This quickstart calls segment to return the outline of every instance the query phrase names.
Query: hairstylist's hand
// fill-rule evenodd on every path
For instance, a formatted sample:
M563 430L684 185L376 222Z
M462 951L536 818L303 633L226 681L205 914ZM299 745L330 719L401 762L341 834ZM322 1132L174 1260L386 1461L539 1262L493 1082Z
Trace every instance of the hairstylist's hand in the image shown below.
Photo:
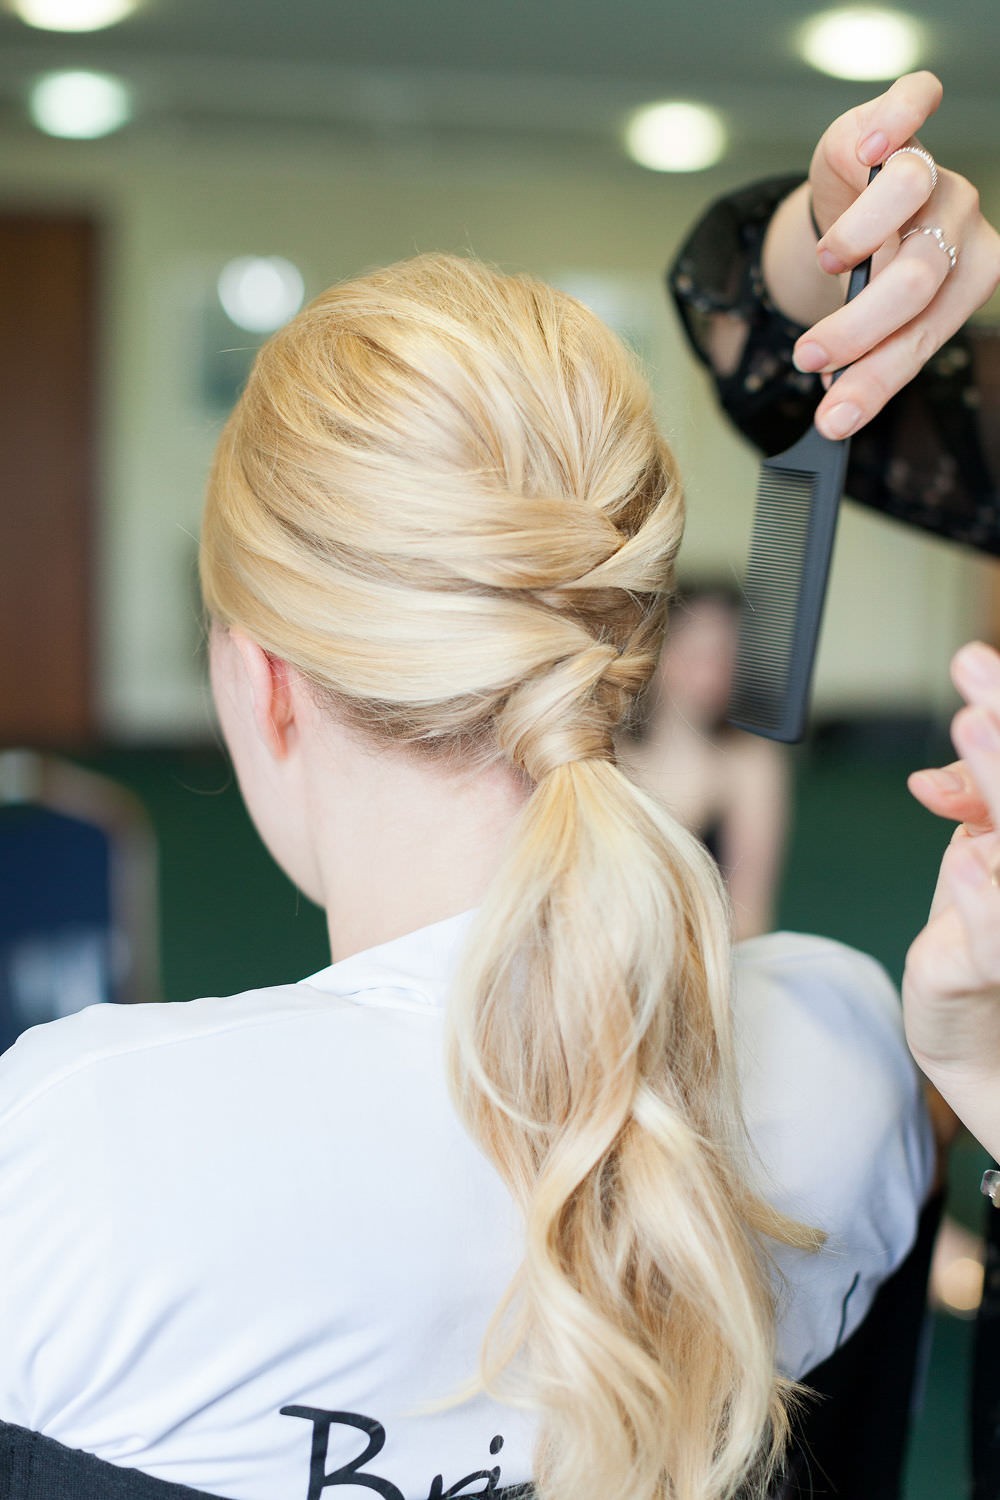
M930 810L962 820L942 860L938 884L928 921L909 951L903 988L907 1038L917 1061L962 1119L995 1156L1000 1152L1000 879L1000 699L1000 654L976 643L960 650L953 663L953 679L968 703L953 720L952 737L963 760L941 772L919 772L910 778L910 789Z
M819 404L816 425L829 437L847 436L873 417L992 294L1000 281L1000 236L981 215L977 191L966 179L936 163L936 181L932 162L908 147L926 151L917 134L941 104L942 85L931 73L921 72L902 77L879 97L842 115L824 133L813 155L808 183L780 207L765 245L764 266L768 289L789 316L811 326L796 344L795 359L799 369L827 374L849 366ZM874 253L872 280L866 290L845 307L840 275ZM883 169L868 187L869 168L880 163ZM822 236L818 243L810 219L810 203Z

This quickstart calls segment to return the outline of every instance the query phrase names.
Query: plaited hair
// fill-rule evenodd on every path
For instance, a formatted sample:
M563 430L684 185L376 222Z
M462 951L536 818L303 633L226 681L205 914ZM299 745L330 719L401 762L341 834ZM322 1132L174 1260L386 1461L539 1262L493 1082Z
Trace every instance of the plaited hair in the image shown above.
M789 1387L774 1374L774 1311L766 1239L813 1247L819 1237L777 1215L752 1193L730 1029L729 918L718 875L699 843L616 768L613 737L655 667L684 519L675 463L652 418L648 389L620 342L579 303L530 278L503 276L466 258L422 257L330 289L267 344L222 438L211 480L203 533L202 580L208 611L299 669L325 703L364 733L417 754L509 762L531 787L510 852L480 911L448 1012L451 1077L458 1111L524 1210L525 1259L484 1341L483 1379L506 1390L515 1383L540 1414L535 1477L544 1500L723 1500L744 1483L761 1492L784 1441Z

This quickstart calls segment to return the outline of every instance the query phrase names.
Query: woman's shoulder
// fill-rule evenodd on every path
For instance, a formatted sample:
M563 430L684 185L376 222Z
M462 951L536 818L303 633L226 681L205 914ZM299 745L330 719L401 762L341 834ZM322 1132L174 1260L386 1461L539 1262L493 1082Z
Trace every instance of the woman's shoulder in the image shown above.
M902 1037L899 995L884 966L876 959L836 939L780 930L738 943L735 952L736 991L742 1005L754 1008L777 1003L844 1025L852 1018L862 1025L867 1020Z
M858 1324L880 1283L899 1265L913 1241L918 1216L929 1189L933 1167L933 1144L919 1076L906 1048L897 993L885 970L874 959L833 940L782 933L754 939L737 948L734 1019L742 1070L745 1111L764 1196L784 1212L825 1232L828 1243L816 1257L782 1251L775 1256L789 1282L789 1305L782 1327L782 1364L797 1375L823 1359Z
M287 1013L303 987L296 985L263 988L225 997L205 997L194 1001L127 1004L99 1004L29 1029L0 1057L0 1123L10 1122L17 1114L67 1085L114 1066L120 1058L168 1058L179 1064L186 1049L227 1033L261 1024Z
M873 1136L920 1109L919 1076L905 1045L898 992L878 961L838 941L793 933L775 933L740 944L736 949L734 1021L743 1065L748 1112L766 1122L799 1121L802 1130L814 1121L818 1132L837 1132L842 1147L854 1142L865 1153Z

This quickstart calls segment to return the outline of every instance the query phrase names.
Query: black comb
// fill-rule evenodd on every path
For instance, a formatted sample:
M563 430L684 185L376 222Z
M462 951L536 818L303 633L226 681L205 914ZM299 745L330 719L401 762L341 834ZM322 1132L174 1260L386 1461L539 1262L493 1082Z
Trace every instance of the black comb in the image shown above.
M813 669L837 522L851 441L825 439L813 425L789 450L763 461L760 475L728 719L735 726L772 739L792 743L800 741L804 733ZM853 268L845 301L853 300L869 282L871 258ZM871 183L880 168L874 167L868 179Z

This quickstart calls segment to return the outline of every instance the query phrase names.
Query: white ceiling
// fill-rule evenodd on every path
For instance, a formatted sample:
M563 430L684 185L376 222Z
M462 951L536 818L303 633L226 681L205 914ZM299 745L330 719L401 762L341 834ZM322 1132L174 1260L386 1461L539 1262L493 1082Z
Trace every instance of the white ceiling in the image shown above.
M737 152L782 143L802 150L833 115L878 88L824 78L797 57L794 42L797 26L822 6L797 0L423 0L148 0L133 18L104 32L73 36L39 32L0 11L0 124L10 131L23 128L23 100L31 79L45 69L66 66L102 67L132 82L137 98L136 130L176 129L305 130L357 136L416 133L426 138L483 137L579 142L586 150L617 152L617 127L629 107L658 97L690 97L714 104L727 116ZM927 138L937 152L990 149L1000 137L1000 0L914 0L905 8L924 23L929 44L926 61L945 81L947 107Z

